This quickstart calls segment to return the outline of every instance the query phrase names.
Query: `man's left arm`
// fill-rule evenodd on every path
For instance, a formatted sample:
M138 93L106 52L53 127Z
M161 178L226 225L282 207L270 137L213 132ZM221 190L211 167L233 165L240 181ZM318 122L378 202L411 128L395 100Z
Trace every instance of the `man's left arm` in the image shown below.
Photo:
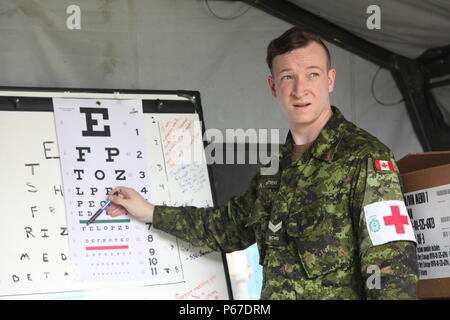
M367 299L415 299L418 279L418 271L416 253L416 242L413 229L404 203L399 172L392 153L369 156L362 165L355 194L358 210L356 226L359 249L361 276Z

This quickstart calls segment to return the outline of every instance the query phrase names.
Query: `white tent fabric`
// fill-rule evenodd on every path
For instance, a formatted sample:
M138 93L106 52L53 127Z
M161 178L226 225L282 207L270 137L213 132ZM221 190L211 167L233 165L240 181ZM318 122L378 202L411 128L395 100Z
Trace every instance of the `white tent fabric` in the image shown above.
M336 1L329 0L288 0L312 13L322 17L331 22L367 40L396 53L412 59L417 58L427 49L449 45L450 39L450 1L446 0L343 0ZM377 5L380 9L380 29L368 29L366 22L373 11L367 12L367 8L372 5Z
M117 0L113 1L95 0L77 1L81 11L80 30L69 30L65 22L72 16L65 11L72 1L48 0L21 1L1 0L0 5L0 71L2 75L0 86L24 86L170 90L174 89L197 90L201 93L206 128L283 128L286 134L286 123L267 87L266 79L268 72L265 62L265 50L269 41L288 29L290 25L253 8L237 19L231 20L220 20L213 16L207 9L203 0ZM403 103L390 107L380 106L371 96L370 85L377 66L337 47L330 45L334 66L337 70L337 81L332 103L340 107L346 117L377 136L390 147L398 159L408 153L422 150L414 133ZM381 72L375 85L376 93L382 101L390 102L399 100L400 95L392 78ZM228 16L245 10L248 6L240 2L211 1L210 8L221 15Z

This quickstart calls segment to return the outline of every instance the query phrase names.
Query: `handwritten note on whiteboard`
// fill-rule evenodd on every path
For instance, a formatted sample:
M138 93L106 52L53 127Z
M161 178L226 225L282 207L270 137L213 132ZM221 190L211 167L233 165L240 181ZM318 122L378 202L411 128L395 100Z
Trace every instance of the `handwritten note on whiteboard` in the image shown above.
M213 205L209 179L204 152L201 131L201 125L197 115L182 114L175 116L168 114L158 114L157 119L161 136L162 150L164 156L167 182L170 187L170 202L167 203L172 206L187 206L208 207Z

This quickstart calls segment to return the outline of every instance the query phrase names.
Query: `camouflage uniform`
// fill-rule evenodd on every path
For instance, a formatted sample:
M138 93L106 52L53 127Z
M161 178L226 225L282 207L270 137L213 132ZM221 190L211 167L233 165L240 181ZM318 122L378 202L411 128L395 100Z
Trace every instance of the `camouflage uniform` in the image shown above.
M280 170L274 175L256 175L252 180L250 186L242 196L233 197L226 206L219 208L173 208L156 206L154 217L154 226L195 245L228 252L245 249L257 241L264 278L261 299L415 299L417 280L416 244L411 241L395 241L374 247L369 236L363 209L365 205L386 200L403 200L398 171L392 152L377 139L345 119L337 107L332 107L333 115L322 130L313 145L297 160L291 163L292 138L289 134L279 153ZM379 266L381 289L370 289L366 284L367 279L373 279L371 265ZM374 160L392 160L395 170L383 172L374 169Z

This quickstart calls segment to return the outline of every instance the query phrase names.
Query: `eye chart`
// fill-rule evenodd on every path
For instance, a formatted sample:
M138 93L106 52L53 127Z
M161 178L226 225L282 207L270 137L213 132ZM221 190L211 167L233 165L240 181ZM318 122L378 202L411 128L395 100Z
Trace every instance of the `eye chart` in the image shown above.
M160 247L158 237L148 226L127 216L109 218L104 212L93 224L86 226L87 221L104 203L110 191L118 185L125 185L139 191L143 197L154 202L151 192L149 172L147 166L148 159L145 150L142 104L141 100L53 99L54 111L61 161L62 178L64 186L66 210L69 232L69 250L73 280L81 282L131 280L140 280L164 276L158 267L164 263L159 256ZM181 269L179 262L166 260L176 271ZM175 277L178 273L172 272ZM149 262L151 267L147 268Z
M197 113L176 113L173 109L180 110L180 103L163 102L170 108L161 113L144 99L134 97L118 99L116 94L99 95L94 98L67 97L65 92L53 107L52 97L60 97L54 92L48 93L50 109L42 105L42 99L37 100L35 111L0 109L0 138L2 152L0 156L0 178L4 183L0 193L2 205L0 231L0 250L2 257L0 267L0 299L228 299L230 291L223 257L220 253L193 246L126 215L112 218L103 212L94 223L86 227L86 222L107 198L107 194L114 186L123 185L132 187L154 204L208 206L212 204L212 191L204 154L199 117ZM58 119L71 134L56 135ZM53 115L58 105L66 115ZM142 115L142 103L147 102L146 112ZM193 105L187 100L182 106L188 108ZM59 148L61 138L69 141ZM8 101L17 100L9 97Z

